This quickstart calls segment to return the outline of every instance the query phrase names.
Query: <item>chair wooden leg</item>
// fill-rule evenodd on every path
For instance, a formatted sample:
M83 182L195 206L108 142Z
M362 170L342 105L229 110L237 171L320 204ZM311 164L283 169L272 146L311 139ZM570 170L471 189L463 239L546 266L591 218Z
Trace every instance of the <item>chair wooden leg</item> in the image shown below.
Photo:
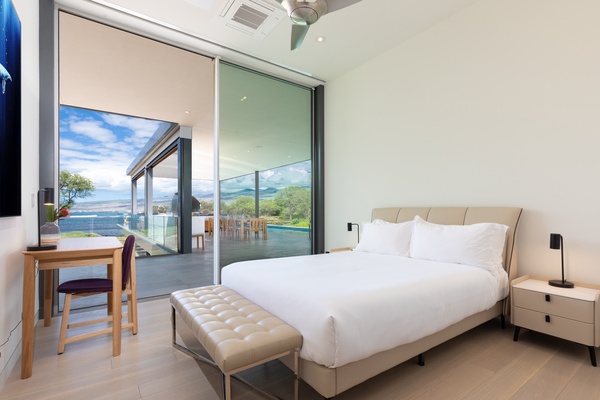
M65 299L60 332L59 339L58 354L64 353L65 348L66 334L68 326L68 322L70 310L71 300L71 294L66 294Z
M137 296L137 278L135 258L132 259L130 282L130 287L131 293L129 298L128 296L128 301L131 305L131 310L130 315L133 323L133 327L132 332L135 336L138 332L138 319Z
M132 294L131 296L130 294L130 301L127 302L132 305L131 306L131 310L129 314L129 322L133 323L132 333L135 335L138 333L138 322L137 305L137 301L136 296Z

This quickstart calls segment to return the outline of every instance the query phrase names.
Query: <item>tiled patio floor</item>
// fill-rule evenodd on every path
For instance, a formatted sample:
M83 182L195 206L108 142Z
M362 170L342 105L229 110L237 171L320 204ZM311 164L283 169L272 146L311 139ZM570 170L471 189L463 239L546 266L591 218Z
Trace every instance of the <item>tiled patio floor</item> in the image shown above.
M136 261L138 292L138 299L145 299L167 295L176 290L213 284L213 263L214 259L213 250L213 237L205 234L205 250L196 248L196 242L194 238L192 253L147 257L138 257ZM220 239L221 266L244 260L281 257L310 254L311 250L310 238L307 232L277 229L269 229L268 240L256 239L243 241L225 238ZM106 277L106 267L83 267L60 270L60 282L72 279L95 277ZM102 304L105 300L106 296L93 296L72 301L74 308L83 308ZM63 297L59 298L59 308L62 312Z

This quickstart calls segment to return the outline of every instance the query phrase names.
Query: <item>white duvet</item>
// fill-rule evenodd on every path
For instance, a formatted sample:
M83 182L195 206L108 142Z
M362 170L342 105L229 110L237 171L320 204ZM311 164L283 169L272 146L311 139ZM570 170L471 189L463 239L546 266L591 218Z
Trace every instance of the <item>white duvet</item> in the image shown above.
M328 254L249 261L232 264L222 269L222 284L230 288L269 311L297 329L304 336L300 357L328 367L337 367L421 338L440 330L473 314L490 308L507 294L508 282L506 275L499 278L480 268L457 264L444 263L394 256L352 251Z

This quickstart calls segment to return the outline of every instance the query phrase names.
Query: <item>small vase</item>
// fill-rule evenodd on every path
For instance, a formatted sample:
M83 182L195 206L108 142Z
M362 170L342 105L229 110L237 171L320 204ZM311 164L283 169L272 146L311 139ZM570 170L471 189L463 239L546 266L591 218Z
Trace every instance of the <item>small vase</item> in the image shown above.
M41 243L57 243L60 239L60 228L57 220L52 222L47 222L40 227Z

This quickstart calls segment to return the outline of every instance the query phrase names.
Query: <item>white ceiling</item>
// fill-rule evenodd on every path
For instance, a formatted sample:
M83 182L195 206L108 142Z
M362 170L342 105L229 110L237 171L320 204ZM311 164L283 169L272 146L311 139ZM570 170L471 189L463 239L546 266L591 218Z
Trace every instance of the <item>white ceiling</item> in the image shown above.
M327 82L334 79L372 58L394 47L415 35L431 27L477 1L473 0L363 0L356 4L326 15L311 26L302 46L295 51L290 50L291 21L286 16L262 39L225 26L219 15L232 0L143 0L92 0L93 2L116 7L123 11L139 15L222 45L227 48L303 72ZM262 2L282 10L281 4L274 0L247 0L247 2ZM327 39L321 43L315 41L319 35Z
M77 12L77 8L88 4L110 13L115 13L180 32L199 44L196 49L207 49L203 54L251 66L256 62L282 71L279 75L312 86L332 80L449 17L478 0L365 0L325 16L311 26L301 48L290 51L291 22L276 0L92 0L58 0L69 11ZM212 76L212 60L203 56L65 14L61 14L59 37L60 104L173 122L193 128L194 179L212 179L213 81L206 76ZM235 163L220 166L223 179L286 164L274 157L272 164L264 160L278 152L269 152L260 133L248 134L245 142L237 135L235 143L221 143L222 148L248 154L247 159L237 159ZM228 26L220 15L227 6L238 6L240 1L276 8L271 29L266 35L246 33ZM283 143L294 143L297 132L290 131L277 133ZM289 160L302 161L307 158L304 150L294 154L286 154ZM266 156L260 157L261 165L253 158L257 154L243 150L262 148ZM325 42L317 43L316 36L325 36ZM247 120L238 130L249 130ZM98 20L112 19L102 12Z

